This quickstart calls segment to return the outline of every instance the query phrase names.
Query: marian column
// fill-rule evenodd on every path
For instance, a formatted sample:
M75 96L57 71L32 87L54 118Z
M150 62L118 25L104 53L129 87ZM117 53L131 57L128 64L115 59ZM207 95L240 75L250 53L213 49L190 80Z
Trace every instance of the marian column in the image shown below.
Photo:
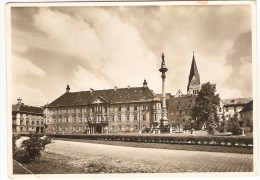
M168 127L169 123L168 119L167 118L166 100L165 93L165 80L166 76L165 73L166 73L168 69L166 67L164 58L164 54L162 52L162 59L161 68L158 70L163 74L161 75L162 81L162 114L160 122L160 127Z

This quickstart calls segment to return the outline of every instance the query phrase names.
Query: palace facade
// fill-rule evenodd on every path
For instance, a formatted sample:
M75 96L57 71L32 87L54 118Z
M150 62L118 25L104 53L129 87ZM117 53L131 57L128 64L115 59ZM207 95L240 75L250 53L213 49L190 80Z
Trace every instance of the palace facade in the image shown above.
M74 92L70 92L70 88L68 85L65 93L51 103L44 106L45 119L47 126L46 133L59 133L63 134L70 133L85 133L89 134L98 133L109 133L132 132L136 132L147 128L156 127L159 125L161 116L161 102L159 98L155 98L155 96L148 86L145 79L142 87L134 87L120 88L114 87L114 89L98 90L90 89L90 91Z

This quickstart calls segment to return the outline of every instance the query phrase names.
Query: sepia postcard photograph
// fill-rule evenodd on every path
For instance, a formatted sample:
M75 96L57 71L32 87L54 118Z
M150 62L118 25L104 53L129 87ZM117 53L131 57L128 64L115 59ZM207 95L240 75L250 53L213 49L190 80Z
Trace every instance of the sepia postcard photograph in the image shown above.
M119 177L124 175L129 177L158 176L258 176L257 80L256 43L256 1L169 1L129 2L82 2L6 3L7 62L8 134L8 173L11 178L82 177Z

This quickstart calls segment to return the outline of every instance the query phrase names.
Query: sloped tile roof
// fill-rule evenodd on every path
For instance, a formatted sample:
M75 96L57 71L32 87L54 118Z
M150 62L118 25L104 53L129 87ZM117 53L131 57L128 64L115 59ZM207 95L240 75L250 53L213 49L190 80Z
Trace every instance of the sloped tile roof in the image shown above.
M116 91L114 89L100 90L93 90L92 92L88 91L74 92L65 93L55 100L48 105L46 106L50 107L69 106L74 106L87 105L91 103L100 97L105 99L111 103L111 104L116 103L124 103L129 102L144 101L151 100L155 97L151 90L147 87L148 88L140 87L132 87L130 88L117 88Z
M253 100L252 100L245 105L245 106L239 113L250 111L253 111Z
M12 105L12 112L21 112L31 114L36 114L43 115L43 108L39 107L32 106L21 104L14 104L16 105Z
M223 99L222 102L224 106L228 106L239 105L244 105L248 103L248 102L252 100L252 98L237 98L235 99Z
M168 99L166 102L167 102L168 110L169 111L183 110L187 110L192 109L195 103L196 96L186 95L185 95L181 97L176 97Z

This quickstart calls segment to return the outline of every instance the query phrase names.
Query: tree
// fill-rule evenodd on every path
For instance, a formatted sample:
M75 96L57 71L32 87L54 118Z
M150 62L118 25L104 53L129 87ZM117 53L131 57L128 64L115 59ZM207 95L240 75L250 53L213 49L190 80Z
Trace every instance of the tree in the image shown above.
M219 119L217 115L217 110L219 106L220 103L220 99L219 94L216 94L216 85L209 82L208 82L201 85L201 89L198 94L195 101L195 105L192 110L192 117L195 121L195 128L197 129L201 129L203 125L206 125L206 127L209 132L210 133L214 133L215 127Z
M240 126L238 118L238 114L236 113L230 118L229 123L229 130L232 134L237 135L241 134L240 133Z

